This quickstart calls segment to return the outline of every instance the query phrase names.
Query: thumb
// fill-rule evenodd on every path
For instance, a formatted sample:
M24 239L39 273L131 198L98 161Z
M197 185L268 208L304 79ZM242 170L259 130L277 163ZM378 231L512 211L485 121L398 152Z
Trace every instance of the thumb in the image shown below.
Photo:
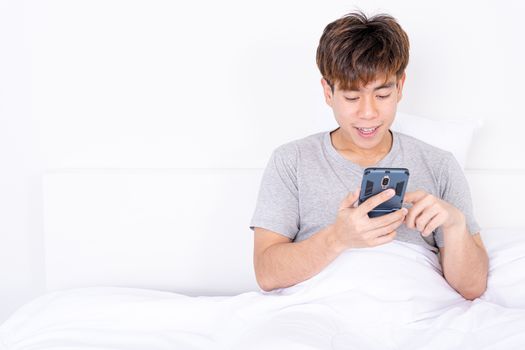
M340 210L357 206L357 202L359 197L360 189L355 190L357 191L351 192L343 199L343 200L340 205L339 210Z

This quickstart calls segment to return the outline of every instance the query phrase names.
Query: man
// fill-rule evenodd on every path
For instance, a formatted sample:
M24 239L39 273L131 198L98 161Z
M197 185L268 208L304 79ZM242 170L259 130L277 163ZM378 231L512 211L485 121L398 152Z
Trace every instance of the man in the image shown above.
M465 299L474 300L486 290L488 267L488 258L479 233L480 228L473 215L469 188L461 168L451 153L437 148L409 136L390 130L402 92L409 55L409 41L406 34L394 18L388 15L377 15L368 19L362 12L349 14L329 24L322 34L317 51L317 63L322 76L321 82L326 102L332 109L339 127L329 132L322 132L284 144L274 150L264 173L255 211L249 227L254 231L254 263L256 278L261 288L266 291L292 286L316 275L346 249L368 247L386 244L395 239L419 245L438 253L445 278ZM411 173L404 201L406 208L377 218L369 218L367 213L393 194L386 190L357 206L359 187L365 167L407 167Z

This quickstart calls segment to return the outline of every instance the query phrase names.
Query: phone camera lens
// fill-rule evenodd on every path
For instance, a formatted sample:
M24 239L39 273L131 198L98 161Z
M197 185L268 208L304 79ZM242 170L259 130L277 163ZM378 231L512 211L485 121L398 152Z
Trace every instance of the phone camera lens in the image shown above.
M389 182L389 178L385 176L382 180L382 185L383 187L388 186Z

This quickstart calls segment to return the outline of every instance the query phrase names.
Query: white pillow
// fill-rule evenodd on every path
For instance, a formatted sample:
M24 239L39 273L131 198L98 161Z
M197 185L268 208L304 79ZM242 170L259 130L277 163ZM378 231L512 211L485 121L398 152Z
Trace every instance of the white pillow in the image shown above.
M475 130L481 127L484 123L480 120L474 119L436 120L408 114L401 112L397 112L396 117L392 125L391 129L411 136L439 148L452 152L455 157L464 170L465 170L468 152Z

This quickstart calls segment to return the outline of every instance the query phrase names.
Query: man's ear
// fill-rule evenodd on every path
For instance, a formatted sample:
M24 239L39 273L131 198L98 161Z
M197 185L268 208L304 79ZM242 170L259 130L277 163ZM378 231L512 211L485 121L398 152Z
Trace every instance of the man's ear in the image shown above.
M332 107L332 103L333 97L332 91L330 86L324 77L322 79L321 77L321 82L326 103L331 107Z
M406 72L404 72L402 76L399 80L397 84L397 93L398 91L397 95L398 95L397 99L398 103L401 99L402 97L402 93L404 85L404 84L406 77Z

